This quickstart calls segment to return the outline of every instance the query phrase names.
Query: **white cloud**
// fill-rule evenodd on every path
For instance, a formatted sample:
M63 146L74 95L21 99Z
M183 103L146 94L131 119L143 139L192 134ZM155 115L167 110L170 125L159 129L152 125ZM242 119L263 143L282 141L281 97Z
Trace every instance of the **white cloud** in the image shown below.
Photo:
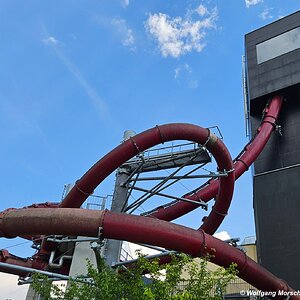
M192 73L191 66L190 68L189 64L185 63L183 67L184 67L184 68L188 73Z
M270 12L272 10L268 8L265 8L261 14L259 16L262 20L266 20L274 18L273 17Z
M182 71L184 71L186 73L192 73L192 70L189 64L186 63L182 65L177 67L177 68L174 69L174 78L177 79Z
M117 32L121 37L121 41L122 45L130 48L130 50L135 50L135 39L133 34L133 30L128 27L126 21L126 20L120 18L116 18L112 20L112 25L114 25L117 31Z
M58 44L58 40L54 37L52 36L50 36L42 40L45 45L56 45Z
M220 231L222 232L218 232L213 235L214 237L219 239L223 241L225 240L229 240L230 238L230 236L227 231Z
M129 6L129 2L131 1L127 0L121 0L121 3L124 8L128 7Z
M203 16L207 14L208 13L208 9L203 5L201 4L196 8L196 12L201 16Z
M198 80L194 78L192 69L189 64L185 63L185 64L180 65L174 69L174 79L184 83L188 88L194 89L198 87Z
M135 41L132 30L130 29L128 29L125 36L124 37L122 41L122 44L125 46L129 46L133 45Z
M263 0L245 0L246 7L249 8L251 6L253 6L263 2Z
M183 17L178 17L172 18L165 13L150 14L145 25L146 29L158 43L159 48L163 57L171 56L176 58L194 50L198 52L202 51L206 44L204 40L208 29L214 28L216 27L215 22L218 16L218 11L216 7L209 12L205 6L201 5L196 9L189 12Z
M180 67L176 67L178 68L175 68L174 72L175 74L174 73L174 78L177 79L180 73L181 68Z

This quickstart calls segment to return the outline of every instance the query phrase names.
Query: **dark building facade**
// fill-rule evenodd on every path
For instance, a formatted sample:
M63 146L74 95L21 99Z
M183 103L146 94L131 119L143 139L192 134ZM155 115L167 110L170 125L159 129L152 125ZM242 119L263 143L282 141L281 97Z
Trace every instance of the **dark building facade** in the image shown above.
M253 136L261 118L263 109L272 95L281 94L285 96L285 101L282 108L278 122L282 129L282 135L274 133L267 145L255 163L253 170L254 198L254 206L257 240L258 262L277 276L285 280L295 289L300 289L300 178L300 11L245 35L248 93L250 112L250 123Z

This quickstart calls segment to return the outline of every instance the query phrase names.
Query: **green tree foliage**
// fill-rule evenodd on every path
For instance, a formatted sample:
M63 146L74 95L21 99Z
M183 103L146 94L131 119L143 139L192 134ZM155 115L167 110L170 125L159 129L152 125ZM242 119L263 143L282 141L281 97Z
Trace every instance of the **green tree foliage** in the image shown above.
M172 256L172 262L161 267L158 260L149 260L140 254L137 264L129 269L125 268L116 271L109 268L102 259L98 264L98 269L93 268L88 262L88 276L90 279L88 283L82 283L75 281L70 281L67 289L63 289L58 286L51 283L47 278L37 274L34 275L33 286L36 292L42 296L44 300L61 299L71 300L75 299L94 300L187 300L214 300L223 299L223 295L230 280L234 278L237 272L234 263L227 269L219 268L214 271L210 271L207 267L209 258L203 258L198 263L188 256L183 254ZM186 279L181 278L183 273L186 274Z

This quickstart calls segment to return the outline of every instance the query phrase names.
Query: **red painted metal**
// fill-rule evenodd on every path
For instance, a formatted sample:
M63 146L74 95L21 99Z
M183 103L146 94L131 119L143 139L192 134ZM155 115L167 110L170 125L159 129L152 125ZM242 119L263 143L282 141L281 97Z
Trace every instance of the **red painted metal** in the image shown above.
M233 262L237 263L237 268L239 272L239 277L245 280L260 290L269 291L294 291L286 283L269 272L248 257L241 251L213 237L201 230L196 230L186 227L157 219L131 215L114 213L109 211L89 211L73 208L39 208L37 209L18 209L7 211L2 217L0 224L1 235L5 237L8 236L49 234L76 235L91 236L95 237L99 236L99 227L101 230L101 238L108 238L124 240L139 243L146 243L151 245L155 245L182 252L196 257L204 255L208 253L213 254L212 261L221 266L227 267ZM300 296L293 296L289 299L300 299Z
M283 100L283 96L274 96L267 107L264 111L264 116L260 126L257 130L256 135L252 141L244 147L243 151L234 159L235 179L238 179L250 166L257 158L265 146L276 126L276 122L282 105ZM179 201L173 204L168 204L164 207L160 207L157 211L152 212L147 216L169 221L171 221L188 213L197 208L197 205L190 203ZM182 197L196 201L200 198L206 202L215 197L218 191L219 180L210 180L192 194L187 194ZM208 222L205 222L200 228L211 234L215 233L216 227Z
M165 141L161 126L149 130L136 136L113 150L94 165L77 183L60 205L60 207L79 207L84 201L100 183L106 177L124 162L139 152L138 150L143 151L152 146ZM283 100L283 96L274 96L267 107L264 111L264 117L254 139L245 146L243 150L234 161L234 174L229 173L229 177L239 178L249 167L256 159L263 149L275 128L278 115L280 111ZM181 201L160 207L155 211L147 216L169 221L171 221L199 207L194 204ZM217 229L226 215L231 201L218 201L207 219L206 217L200 228L211 234L215 233ZM191 194L189 193L182 197L196 201L200 200L207 202L217 195L220 183L219 180L210 180ZM151 145L150 143L146 149L143 142L139 145L134 142L136 138L139 138L144 135L156 141ZM128 155L130 151L135 151L134 154ZM172 125L187 125L185 124L169 124ZM129 150L128 144L132 146ZM160 130L154 132L156 128Z
M183 252L195 256L200 256L213 250L214 256L212 260L219 265L227 267L233 262L237 263L240 277L259 289L267 291L276 291L281 290L292 291L285 282L279 279L257 264L240 251L209 235L217 229L227 212L232 197L234 180L242 175L259 155L267 142L276 125L276 120L282 104L282 97L276 96L272 100L264 112L265 114L256 136L244 149L234 162L235 171L232 173L233 165L230 155L222 142L209 133L207 129L188 124L169 124L151 129L132 138L113 150L98 162L81 178L58 208L52 208L56 205L37 205L23 209L8 209L0 214L0 237L29 236L53 234L94 236L98 236L101 227L101 237L124 240L155 245ZM162 142L179 139L189 140L205 145L214 156L220 170L228 171L228 176L217 180L210 180L206 185L199 188L191 194L184 195L184 197L194 200L208 201L216 195L216 202L212 211L199 230L195 230L185 227L169 223L163 220L172 220L196 208L192 203L178 202L168 208L161 209L148 216L155 218L118 214L107 211L87 211L78 209L84 201L93 191L103 179L130 158L151 147ZM31 262L13 256L3 250L0 254L0 261L44 270L45 264L41 255L34 257ZM293 296L289 299L300 299L298 296Z
M1 249L3 250L0 250L0 262L23 267L30 268L38 270L46 270L49 264L48 261L48 256L46 260L43 260L43 256L39 255L28 258L22 258L14 255L10 253L5 249ZM25 277L29 275L28 272L27 272L20 270L13 270L13 272L10 268L0 267L0 272L8 273L22 277ZM64 265L60 268L59 273L64 275L68 275L69 273L70 264L69 263L65 265Z
M226 147L221 140L214 135L207 129L197 126L189 124L180 124L169 124L155 127L139 134L126 141L114 149L101 159L85 173L68 194L65 199L61 202L60 207L80 207L82 204L98 185L110 174L125 162L139 153L148 149L158 144L174 140L186 140L195 142L204 145L213 155L217 163L219 171L228 171L228 176L221 178L216 185L217 191L214 196L216 195L216 202L210 214L204 221L208 231L215 231L219 226L226 215L233 195L234 178L233 165L230 155ZM197 196L192 198L199 200Z
M219 192L216 198L216 203L212 211L206 221L211 224L217 227L220 225L226 214L232 198L234 183L233 163L230 155L226 147L221 140L209 132L209 130L201 127L189 124L166 124L168 125L157 126L138 135L125 142L110 152L97 163L77 182L75 186L60 205L61 208L66 207L80 207L83 202L99 184L104 179L119 166L139 153L157 144L173 140L180 140L178 139L193 141L200 144L205 144L207 148L215 158L220 170L229 172L227 177L222 177L219 183ZM55 244L43 241L38 255L47 255L48 252L54 249ZM40 208L55 207L56 204L47 202L43 204L35 204L25 207L26 209L33 208ZM36 238L43 238L36 236L21 236L28 239ZM0 215L0 223L1 221L1 213Z
M0 262L3 262L9 264L32 268L37 269L35 268L42 269L47 267L46 263L38 262L35 260L31 258L21 258L11 254L6 250L4 250L6 249L0 250ZM13 271L13 273L10 269L2 268L1 267L0 271L5 273L9 273L23 277L27 276L27 273L22 271Z

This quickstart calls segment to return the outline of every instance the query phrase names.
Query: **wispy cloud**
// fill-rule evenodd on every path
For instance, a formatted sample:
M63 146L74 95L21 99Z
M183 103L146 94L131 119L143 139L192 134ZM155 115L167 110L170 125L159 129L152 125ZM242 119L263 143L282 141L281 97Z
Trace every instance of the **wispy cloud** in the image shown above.
M204 16L209 13L208 8L201 4L196 8L195 12L196 11L200 16Z
M123 7L124 8L128 7L130 2L129 0L121 0L121 4Z
M177 67L177 69L176 67L174 71L175 75L174 73L174 78L177 79L182 72L183 70L186 73L192 73L191 66L190 68L189 64L186 63L182 65Z
M136 50L135 44L135 40L132 29L128 27L126 20L125 20L121 18L114 18L112 21L112 25L116 28L117 32L120 36L122 45L126 47L130 47L128 48L133 51Z
M94 106L97 110L99 114L102 119L106 119L109 117L109 113L108 108L105 102L101 99L96 90L92 87L79 70L74 63L72 63L68 57L64 55L60 48L60 44L58 40L53 36L48 36L42 40L45 45L52 48L57 56L62 62L64 65L75 78L83 89L91 101Z
M198 80L194 78L192 74L193 72L189 64L185 63L186 64L181 65L174 69L174 79L177 80L181 80L186 84L188 88L194 89L198 87Z
M150 14L145 24L146 29L150 34L158 43L158 47L163 57L171 56L176 58L181 56L194 50L197 52L201 52L206 44L204 39L208 29L216 28L216 21L218 17L218 11L216 7L210 11L202 4L193 10L188 10L185 16L172 18L168 15L163 13Z
M47 37L42 40L45 45L50 45L54 46L58 44L58 40L54 37L53 36L49 36Z
M180 73L180 67L176 67L178 68L175 68L174 73L174 78L177 79Z
M245 4L248 9L250 6L253 6L263 2L263 0L245 0Z
M266 20L274 18L273 17L273 15L271 15L271 10L273 9L269 8L265 8L261 14L259 14L259 16L262 20Z

